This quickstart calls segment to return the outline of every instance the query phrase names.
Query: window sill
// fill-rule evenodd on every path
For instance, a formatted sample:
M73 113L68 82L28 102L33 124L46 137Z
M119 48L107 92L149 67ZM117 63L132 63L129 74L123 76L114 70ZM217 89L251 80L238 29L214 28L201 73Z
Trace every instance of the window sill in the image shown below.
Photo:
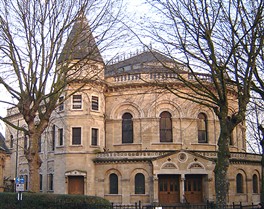
M191 145L201 145L212 146L216 146L216 144L211 144L207 142L208 143L200 143L196 142L198 143L191 143Z
M105 194L105 196L123 196L120 194Z
M81 109L73 109L72 107L71 111L83 111L82 107Z
M131 194L131 196L148 196L148 194Z
M125 143L121 144L115 144L112 146L129 146L142 145L141 143Z
M169 145L167 144L171 145L169 144L174 145L182 145L182 143L176 142L154 142L156 143L151 143L151 145Z

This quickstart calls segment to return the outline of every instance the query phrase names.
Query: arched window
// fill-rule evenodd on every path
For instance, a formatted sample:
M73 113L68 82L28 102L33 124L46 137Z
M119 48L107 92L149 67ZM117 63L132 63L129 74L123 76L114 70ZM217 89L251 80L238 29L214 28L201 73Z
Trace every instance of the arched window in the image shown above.
M258 178L256 174L254 174L253 177L253 182L252 180L253 184L253 193L258 193Z
M230 146L234 145L234 132L232 130L230 137L229 145L232 145Z
M135 194L145 194L145 178L143 174L142 173L138 173L137 175L136 173L135 180Z
M133 126L132 115L129 113L124 113L122 117L122 143L133 143Z
M165 111L160 114L160 142L172 142L172 123L171 114L169 112Z
M242 174L238 173L240 174L237 174L236 179L236 192L239 193L243 193L243 178Z
M207 140L207 116L203 113L199 113L198 116L198 143L205 143L209 142Z
M118 177L117 175L113 173L114 174L110 174L109 179L110 184L109 182L110 189L109 190L110 192L108 193L113 194L118 194Z

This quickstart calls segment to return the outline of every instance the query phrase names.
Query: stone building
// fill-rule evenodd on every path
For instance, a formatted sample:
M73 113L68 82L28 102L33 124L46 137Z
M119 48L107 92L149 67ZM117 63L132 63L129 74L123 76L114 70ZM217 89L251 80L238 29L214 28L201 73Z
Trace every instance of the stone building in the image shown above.
M86 58L82 57L95 48L96 56L89 57L87 68L99 72L101 82L90 82L79 92L75 94L58 107L50 121L50 126L39 141L40 147L39 151L43 162L40 171L40 190L45 193L78 194L93 195L103 197L117 204L132 204L140 200L143 204L157 203L161 204L190 203L202 203L215 200L214 181L214 171L219 131L219 123L213 110L180 98L150 84L145 81L158 81L172 82L180 88L185 89L184 85L175 79L176 74L165 69L161 63L172 64L169 59L154 51L144 51L134 55L127 59L105 66L102 58L96 46L89 27L82 33L84 40L80 46L76 47L70 57L72 61ZM259 155L251 154L246 152L245 124L241 124L236 127L230 140L231 162L228 172L228 179L230 183L228 194L228 202L257 203L260 199L261 169ZM17 169L18 175L24 175L27 186L28 172L28 166L22 149L18 150L18 165L15 164L15 149L12 145L11 135L15 136L17 132L10 127L6 129L7 143L12 153L10 161L10 169L5 174L14 177L14 170ZM13 109L9 109L7 117L11 121L24 125L21 116ZM22 133L18 133L19 147L29 146L26 138ZM66 46L80 26L78 21L74 27ZM184 67L179 65L178 70L191 79ZM237 110L235 105L229 112ZM63 54L69 53L64 48ZM203 79L210 79L205 74ZM230 99L235 96L230 92Z
M5 139L1 133L0 134L0 192L3 192L5 188L4 181L4 170L6 165L5 163L6 161L9 157L10 152L8 148L5 143Z

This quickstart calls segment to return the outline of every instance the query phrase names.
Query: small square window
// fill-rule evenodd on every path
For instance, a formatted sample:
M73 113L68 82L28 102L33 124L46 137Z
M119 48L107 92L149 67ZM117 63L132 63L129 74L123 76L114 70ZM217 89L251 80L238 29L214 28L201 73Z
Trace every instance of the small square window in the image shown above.
M72 105L72 109L82 109L82 95L73 95Z
M99 98L96 96L92 96L92 110L99 110Z

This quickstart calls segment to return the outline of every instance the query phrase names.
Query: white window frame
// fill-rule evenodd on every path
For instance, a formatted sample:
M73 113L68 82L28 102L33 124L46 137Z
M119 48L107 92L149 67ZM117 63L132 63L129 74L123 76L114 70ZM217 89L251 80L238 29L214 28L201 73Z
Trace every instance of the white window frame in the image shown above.
M100 110L99 97L98 95L92 95L91 98L91 110L93 111L99 111ZM97 110L95 109L93 109L93 97L96 97L97 98L97 102L98 108Z
M76 95L72 95L72 107L71 105L72 109L73 110L82 110L83 106L83 98L82 94L74 94ZM74 101L74 96L80 96L80 101L78 100L79 101ZM74 107L76 106L81 106L78 108Z

